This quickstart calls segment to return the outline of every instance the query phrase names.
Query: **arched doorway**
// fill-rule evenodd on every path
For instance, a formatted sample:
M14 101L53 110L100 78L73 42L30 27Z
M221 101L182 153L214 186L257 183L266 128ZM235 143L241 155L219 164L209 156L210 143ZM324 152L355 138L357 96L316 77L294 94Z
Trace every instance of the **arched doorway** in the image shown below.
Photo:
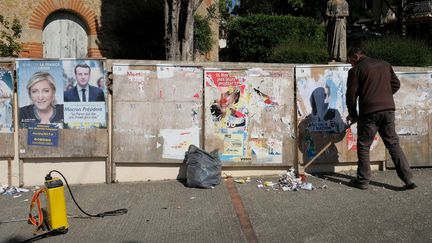
M79 17L68 11L56 11L48 16L45 21L43 29L43 58L83 58L87 57L88 43L88 30L84 22Z

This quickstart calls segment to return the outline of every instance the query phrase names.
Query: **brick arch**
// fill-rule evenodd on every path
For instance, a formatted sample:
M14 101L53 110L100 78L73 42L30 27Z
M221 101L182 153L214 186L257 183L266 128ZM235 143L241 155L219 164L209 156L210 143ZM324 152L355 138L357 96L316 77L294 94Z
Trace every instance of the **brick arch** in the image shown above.
M34 9L28 23L29 29L40 33L43 31L44 24L47 17L54 12L60 10L64 10L69 11L75 14L81 18L86 25L89 37L89 39L93 37L97 36L97 15L88 7L80 0L44 0ZM28 43L23 43L23 50L22 55L28 57L43 57L43 49L42 42L32 42ZM90 57L100 57L101 55L100 51L96 47L89 46L88 53L87 55Z
M36 7L33 12L29 20L29 27L34 29L43 30L43 26L46 19L50 14L56 11L61 10L67 10L72 12L76 14L83 19L88 28L89 35L97 35L97 24L96 20L97 16L92 10L84 5L81 0L71 0L67 1L61 0L45 0Z

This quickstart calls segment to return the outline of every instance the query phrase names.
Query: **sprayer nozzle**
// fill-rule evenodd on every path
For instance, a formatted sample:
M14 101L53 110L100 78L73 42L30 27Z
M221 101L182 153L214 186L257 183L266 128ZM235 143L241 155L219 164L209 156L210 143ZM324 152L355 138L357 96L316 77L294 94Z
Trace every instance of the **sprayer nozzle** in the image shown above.
M45 181L53 180L52 179L52 178L49 172L45 177Z

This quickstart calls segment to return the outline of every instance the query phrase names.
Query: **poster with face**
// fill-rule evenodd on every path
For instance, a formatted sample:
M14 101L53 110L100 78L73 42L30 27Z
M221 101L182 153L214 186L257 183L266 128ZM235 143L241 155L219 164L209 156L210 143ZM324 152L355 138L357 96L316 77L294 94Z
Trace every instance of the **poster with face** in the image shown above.
M295 126L293 118L294 110L293 100L286 97L293 97L293 82L289 82L289 72L283 70L254 68L253 69L223 70L213 70L209 69L205 71L205 117L206 151L218 151L218 155L222 162L235 164L244 163L253 164L260 163L270 163L279 164L283 163L282 159L284 141L287 141L286 137L293 135Z
M9 63L0 63L0 133L13 133L13 89L14 91L13 84L13 71Z
M52 124L59 128L63 128L64 117L63 114L63 75L61 61L45 61L19 60L16 65L17 69L18 83L18 99L19 113L18 117L19 127L23 128L34 127L38 124Z
M38 124L48 124L53 125L58 128L105 128L107 121L105 95L106 90L105 85L105 73L102 60L91 60L67 59L65 60L17 60L18 87L19 123L19 127L24 128L33 127Z
M103 62L100 60L64 60L62 61L64 80L64 122L67 128L107 128L107 123L106 92L107 92L106 83L106 73L104 69Z
M295 70L296 78L298 137L298 145L300 154L300 158L304 163L310 160L330 142L335 142L315 161L320 162L338 162L341 152L334 143L340 142L344 137L345 133L343 132L346 128L346 117L348 113L345 102L346 82L350 65L336 65L332 66L326 65L317 65L313 66L297 66Z
M308 118L308 130L312 132L335 133L341 133L345 128L345 118L348 114L345 102L346 80L350 66L346 65L332 66L315 66L296 66L297 98L298 115L299 121Z

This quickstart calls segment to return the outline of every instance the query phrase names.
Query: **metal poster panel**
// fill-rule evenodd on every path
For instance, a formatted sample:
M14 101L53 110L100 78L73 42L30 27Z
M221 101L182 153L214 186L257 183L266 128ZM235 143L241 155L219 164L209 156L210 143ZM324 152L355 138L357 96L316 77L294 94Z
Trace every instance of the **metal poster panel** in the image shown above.
M13 133L13 95L14 91L13 76L13 70L11 64L7 63L0 63L0 133Z
M186 152L191 144L201 147L202 123L203 72L201 67L168 65L141 65L113 64L113 92L115 93L113 107L113 158L116 163L123 162L153 163L158 162L165 163L182 163Z
M34 127L38 124L53 124L59 128L106 128L107 124L106 91L105 85L106 73L104 69L102 60L69 59L59 60L33 60L19 59L16 64L17 68L18 84L19 126L22 128Z
M346 85L350 65L319 65L315 66L297 66L295 69L296 81L297 103L298 138L299 160L302 163L306 163L311 160L328 144L333 142L313 163L332 163L353 161L357 161L356 152L357 131L355 123L348 129L346 119L348 112L345 101ZM377 136L370 150L375 150L378 143L378 136ZM377 156L371 153L371 159L375 159Z
M399 136L401 145L409 161L411 166L431 166L430 158L432 147L431 141L432 111L432 72L396 72L397 77L400 79L401 85L400 89L396 92L394 96L396 108L396 131ZM392 162L386 164L390 167L394 166Z
M205 70L205 133L206 150L212 152L217 151L219 157L223 163L242 164L283 164L284 146L288 147L286 141L294 136L295 130L293 88L292 72L287 71L255 68L253 69L229 70Z
M414 136L421 135L419 136L427 135L429 132L428 118L432 113L432 72L411 73L405 72L396 72L397 77L401 80L401 87L394 95L396 109L396 130L399 136Z

